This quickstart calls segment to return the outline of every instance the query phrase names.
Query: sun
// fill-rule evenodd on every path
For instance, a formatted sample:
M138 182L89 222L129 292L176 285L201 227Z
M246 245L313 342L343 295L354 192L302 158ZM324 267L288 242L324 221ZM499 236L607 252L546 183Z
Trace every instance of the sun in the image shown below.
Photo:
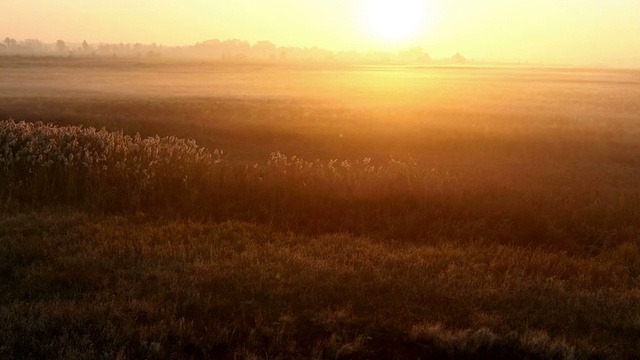
M403 40L411 37L417 35L425 24L425 7L424 0L370 0L368 3L368 22L371 30L380 38L391 41Z

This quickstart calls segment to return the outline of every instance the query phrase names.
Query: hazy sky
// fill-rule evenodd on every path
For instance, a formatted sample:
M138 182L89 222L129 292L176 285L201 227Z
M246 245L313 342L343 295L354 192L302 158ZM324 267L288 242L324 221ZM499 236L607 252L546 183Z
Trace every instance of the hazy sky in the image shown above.
M100 0L0 0L3 5L0 14L0 37L10 36L17 39L36 38L50 43L60 38L68 42L140 42L145 43L156 42L169 45L183 45L214 38L224 39L237 38L250 41L269 40L279 45L317 46L335 50L396 50L410 46L421 46L433 56L449 56L457 51L473 59L513 61L630 64L640 65L640 0L423 0L424 22L413 36L394 40L384 39L370 29L367 14L372 2L381 0Z

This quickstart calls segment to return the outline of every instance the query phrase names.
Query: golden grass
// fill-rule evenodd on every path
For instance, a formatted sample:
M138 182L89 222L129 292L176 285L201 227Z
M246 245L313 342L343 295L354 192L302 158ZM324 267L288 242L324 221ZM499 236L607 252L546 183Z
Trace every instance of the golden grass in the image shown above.
M8 121L0 121L0 146L1 196L6 199L14 198L42 203L60 203L75 202L108 209L113 207L136 208L142 206L151 206L159 199L152 194L156 194L168 200L166 196L188 196L188 189L192 182L198 183L204 177L208 175L221 160L219 151L211 153L196 145L194 140L188 141L174 137L153 137L143 138L139 135L129 136L122 133L75 126L57 127L49 124Z
M611 186L602 191L596 181L606 181L577 175L554 182L547 179L496 178L482 170L460 171L421 165L409 157L403 160L373 161L369 158L354 161L333 159L310 161L273 152L264 162L254 163L225 159L219 150L210 152L191 141L170 137L131 137L122 133L86 128L5 121L0 123L1 179L0 199L6 204L71 204L98 211L171 213L185 217L222 220L232 219L270 224L284 230L290 229L308 234L338 232L423 243L455 240L460 242L477 241L565 251L575 254L598 254L628 244L628 252L633 252L640 226L637 221L639 194L628 180L609 179L612 184L626 181L620 186Z

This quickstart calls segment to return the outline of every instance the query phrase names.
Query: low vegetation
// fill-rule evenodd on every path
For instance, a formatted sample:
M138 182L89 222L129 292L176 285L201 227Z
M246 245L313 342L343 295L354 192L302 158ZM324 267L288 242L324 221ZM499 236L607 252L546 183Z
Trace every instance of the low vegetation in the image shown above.
M42 61L16 58L0 60L0 120L0 135L0 358L58 358L387 359L422 358L637 359L640 355L640 189L640 128L637 72L546 69L317 69L191 64L99 63L53 59Z
M311 162L273 152L265 163L250 165L225 161L222 151L210 152L190 141L169 137L145 138L90 128L9 121L0 122L2 196L6 209L25 204L42 209L32 215L7 211L2 220L3 326L0 330L4 357L99 356L111 357L236 356L323 357L365 358L371 356L501 357L580 358L632 354L640 334L638 280L640 273L640 252L636 243L628 242L588 251L596 243L553 243L544 228L532 229L507 217L514 213L474 219L468 205L474 201L454 176L407 161L392 160L382 165L373 165L371 160ZM104 215L51 216L46 207L71 206ZM485 213L510 205L495 201L480 205ZM539 237L535 247L512 237L516 234ZM536 215L542 226L561 226L560 221ZM169 221L168 226L149 219L153 214ZM550 250L572 250L574 254L546 252ZM46 347L39 337L53 337ZM609 353L602 350L612 345L619 349ZM571 228L558 229L566 237Z
M275 231L267 226L241 222L203 223L138 214L130 216L94 215L68 210L6 213L0 216L0 356L4 358L272 358L361 359L374 358L599 359L634 358L640 350L637 340L640 335L640 298L638 277L614 253L586 258L486 243L417 245L341 234L311 236Z

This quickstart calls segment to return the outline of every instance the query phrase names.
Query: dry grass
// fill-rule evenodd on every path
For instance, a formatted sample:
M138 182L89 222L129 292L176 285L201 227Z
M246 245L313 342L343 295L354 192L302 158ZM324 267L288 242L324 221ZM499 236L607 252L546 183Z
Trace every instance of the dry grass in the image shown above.
M637 71L554 69L304 69L231 67L214 64L99 64L0 58L0 119L16 118L27 123L2 122L0 141L0 358L485 358L578 359L585 358L638 358L640 249L640 125L640 78Z
M638 354L637 339L640 334L640 284L629 265L610 263L608 256L583 259L563 254L486 244L416 246L337 234L310 237L273 231L266 227L236 222L215 224L156 219L141 215L126 218L40 212L2 215L0 230L2 262L0 353L1 357L92 358L186 357L195 356L281 358L334 358L475 357L586 358L591 356L624 357Z
M266 162L251 164L225 159L217 149L212 153L190 141L173 137L153 138L131 137L118 132L85 128L5 121L0 128L2 187L0 198L5 204L74 204L89 209L103 211L173 213L181 216L221 220L233 219L263 223L308 234L339 232L424 243L456 240L464 243L470 240L565 251L575 254L596 254L637 242L640 225L637 221L640 195L632 184L601 189L594 179L575 174L557 183L547 179L497 179L480 169L468 173L418 164L412 158L375 163L369 158L353 161L346 160L310 161L273 152ZM567 180L574 181L574 186L566 185Z
M12 199L48 204L53 203L78 203L107 210L152 207L158 203L174 202L177 197L189 201L195 194L190 193L190 187L203 181L221 161L218 149L213 154L196 145L194 141L187 141L173 137L155 137L143 138L139 135L129 136L122 133L75 126L58 127L41 123L29 123L10 120L0 122L0 171L2 175L0 197L8 201Z

